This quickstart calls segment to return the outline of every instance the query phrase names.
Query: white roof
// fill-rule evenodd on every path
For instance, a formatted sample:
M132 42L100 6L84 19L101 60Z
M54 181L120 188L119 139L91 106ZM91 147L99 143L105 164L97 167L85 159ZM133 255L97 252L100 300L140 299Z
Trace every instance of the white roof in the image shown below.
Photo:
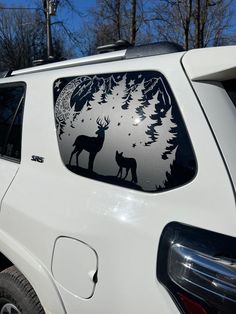
M236 78L236 45L234 46L227 46L210 48L206 48L191 50L186 53L185 54L182 59L182 63L184 67L189 78L196 81L205 80L212 80L221 81Z
M220 81L229 79L236 78L236 45L234 46L228 46L209 48L196 49L186 52L183 56L182 63L189 78L194 81L203 80L216 80ZM125 58L126 50L122 50L113 52L100 54L91 56L58 62L48 64L24 69L13 71L12 75L17 75L40 72L45 71L85 65L106 62L121 60Z
M12 75L20 75L24 74L40 72L50 70L65 68L76 66L98 63L113 61L120 60L124 58L125 56L126 50L121 50L119 51L99 54L91 56L79 58L63 61L32 67L14 71L13 70Z

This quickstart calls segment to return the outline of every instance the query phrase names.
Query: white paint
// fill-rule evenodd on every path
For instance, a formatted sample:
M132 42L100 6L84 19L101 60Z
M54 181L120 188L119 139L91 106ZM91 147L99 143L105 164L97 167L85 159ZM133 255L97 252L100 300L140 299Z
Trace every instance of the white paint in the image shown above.
M16 174L19 167L19 164L14 162L2 159L0 159L0 204L1 202L1 201L8 188L8 187L14 178Z
M159 239L164 226L172 220L230 235L236 237L236 220L235 201L230 182L216 144L197 100L180 64L182 53L169 55L106 63L72 67L2 79L1 82L26 81L27 91L24 118L22 160L19 170L2 203L0 217L0 250L13 261L33 285L47 313L59 314L64 313L75 314L79 313L88 314L108 313L117 314L142 314L148 311L148 314L164 313L169 314L180 313L167 291L156 280L156 264ZM186 124L194 148L198 164L197 175L192 182L182 187L162 193L152 194L135 191L81 177L68 171L63 164L59 152L54 117L52 91L53 82L62 76L74 76L123 71L135 71L138 70L157 70L164 74L170 84ZM71 237L87 243L97 251L99 260L98 282L93 297L87 300L77 297L53 280L51 270L52 255L55 242L61 236ZM43 164L33 163L31 159L32 154L46 157ZM221 123L227 127L224 115ZM75 285L71 277L71 285Z
M95 287L95 282L92 280L97 270L98 264L97 256L95 251L86 244L71 238L62 237L56 240L54 251L52 263L52 269L53 275L56 281L65 289L76 296L85 299L92 297Z
M67 68L71 67L80 66L91 64L95 64L120 60L124 58L126 51L127 50L122 50L118 51L109 53L101 54L96 55L82 58L78 58L49 64L33 67L14 71L13 70L12 75L16 76L20 75L29 74L51 70Z
M213 80L218 81L227 80L235 78L236 68L236 62L235 58L236 52L236 45L232 46L218 47L210 48L206 48L191 50L186 53L183 57L182 62L185 69L190 79L195 81L208 80Z

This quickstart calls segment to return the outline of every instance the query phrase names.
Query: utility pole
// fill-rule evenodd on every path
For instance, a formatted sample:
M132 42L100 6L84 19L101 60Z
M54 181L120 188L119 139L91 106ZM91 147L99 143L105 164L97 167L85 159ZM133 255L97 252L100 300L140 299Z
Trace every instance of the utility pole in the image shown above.
M197 37L196 35L197 42L196 47L199 48L201 47L201 1L199 0L197 0L197 22L196 20L197 24Z
M56 14L57 7L59 3L59 0L41 0L43 1L43 5L46 18L46 22L47 40L47 57L48 59L52 59L54 58L53 47L52 39L51 24L51 16L55 16Z
M51 15L49 13L49 0L47 0L46 3L46 22L47 38L47 55L48 59L53 58L53 46L52 42L51 25Z
M137 15L136 17L137 13L136 10L137 4L137 0L132 0L131 3L131 15L130 22L131 20L130 24L131 22L130 29L130 42L133 46L135 44L137 29Z

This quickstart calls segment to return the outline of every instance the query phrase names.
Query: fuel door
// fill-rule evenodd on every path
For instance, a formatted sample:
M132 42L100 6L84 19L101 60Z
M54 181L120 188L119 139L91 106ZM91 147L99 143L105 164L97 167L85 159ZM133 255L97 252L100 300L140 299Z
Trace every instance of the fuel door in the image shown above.
M53 257L52 264L52 270L53 276L58 283L65 289L71 293L81 298L87 299L93 296L97 280L98 263L98 259L96 251L87 244L83 242L76 239L65 237L61 237L56 240L55 244Z

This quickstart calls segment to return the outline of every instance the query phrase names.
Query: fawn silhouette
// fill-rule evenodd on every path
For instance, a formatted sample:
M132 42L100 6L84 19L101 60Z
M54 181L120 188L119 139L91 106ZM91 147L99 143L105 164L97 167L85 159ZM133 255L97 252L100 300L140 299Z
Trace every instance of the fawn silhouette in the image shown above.
M103 119L97 118L96 122L98 126L98 130L96 131L97 137L90 137L85 135L81 135L77 137L73 145L75 147L71 154L69 162L69 165L71 165L71 161L74 154L76 154L76 163L77 167L79 166L78 159L80 153L84 150L88 152L89 152L89 160L88 169L93 172L93 168L94 160L98 152L102 149L105 138L105 132L109 127L110 120L108 115L108 117L104 117L105 122L104 124L102 120Z
M117 172L117 177L118 177L122 178L122 171L124 167L126 170L126 174L124 178L123 177L124 180L127 176L130 169L131 171L132 178L131 182L133 183L137 183L137 176L136 172L137 166L136 160L133 158L131 158L123 157L123 152L119 153L120 152L116 151L116 156L115 158L117 163L119 167L118 174Z

